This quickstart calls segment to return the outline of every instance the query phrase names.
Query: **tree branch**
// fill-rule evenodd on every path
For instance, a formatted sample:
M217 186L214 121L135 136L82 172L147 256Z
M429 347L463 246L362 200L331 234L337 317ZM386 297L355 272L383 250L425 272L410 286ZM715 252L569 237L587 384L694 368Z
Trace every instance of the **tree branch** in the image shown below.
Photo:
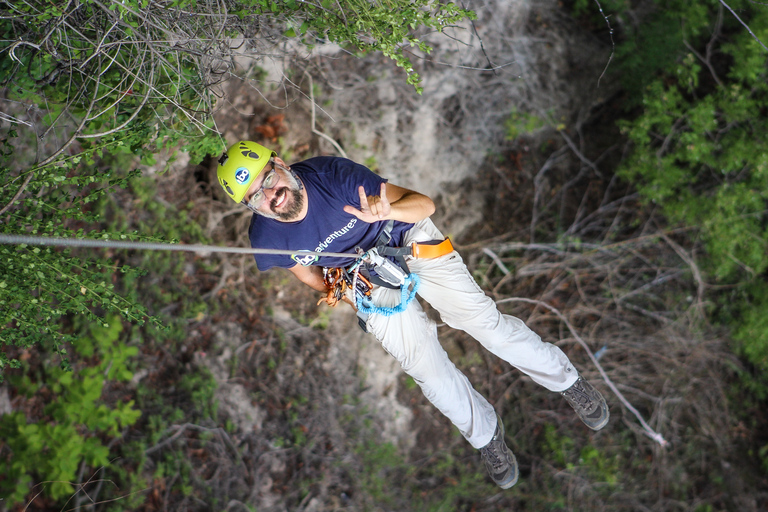
M508 298L497 301L498 304L513 302L523 302L541 306L552 312L564 323L576 340L586 352L606 383L625 407L636 417L642 426L646 435L663 447L667 446L668 442L658 433L650 427L637 410L623 395L609 377L586 343L576 331L572 325L559 310L548 304L542 301L538 300L523 298Z

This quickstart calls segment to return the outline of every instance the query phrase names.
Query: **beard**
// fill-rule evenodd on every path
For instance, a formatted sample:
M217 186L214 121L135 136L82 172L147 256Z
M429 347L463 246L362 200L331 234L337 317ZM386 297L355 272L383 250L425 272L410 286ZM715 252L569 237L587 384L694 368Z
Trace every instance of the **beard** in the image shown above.
M302 185L294 175L290 174L287 176L288 186L282 187L276 190L275 197L268 206L268 211L259 210L258 213L266 218L275 219L283 221L293 221L301 212L304 205L304 198L301 193ZM286 203L283 211L278 212L275 207L284 193L286 196Z

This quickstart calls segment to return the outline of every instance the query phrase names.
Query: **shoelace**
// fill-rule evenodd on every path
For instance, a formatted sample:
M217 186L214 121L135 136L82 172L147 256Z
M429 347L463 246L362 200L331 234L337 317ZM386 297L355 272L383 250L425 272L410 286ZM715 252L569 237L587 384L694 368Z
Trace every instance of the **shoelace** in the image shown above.
M495 451L496 446L489 446L480 451L484 459L490 463L494 469L499 469L504 468L505 464L501 457ZM491 440L491 444L499 442L495 440Z
M570 390L565 393L575 402L575 403L581 407L586 410L590 409L593 404L593 401L590 395L580 387L575 386Z

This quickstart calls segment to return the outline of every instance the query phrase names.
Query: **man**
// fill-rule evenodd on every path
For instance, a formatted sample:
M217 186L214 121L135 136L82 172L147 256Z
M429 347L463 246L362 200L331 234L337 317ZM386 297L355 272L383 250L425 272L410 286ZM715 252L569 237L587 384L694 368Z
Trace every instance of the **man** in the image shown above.
M323 252L352 254L377 248L384 252L390 248L424 244L444 238L429 218L436 210L431 199L417 192L394 185L362 166L344 158L317 157L289 166L273 152L254 142L245 141L235 144L219 159L218 178L228 196L254 211L249 234L253 248L309 251L291 256L267 254L254 255L260 271L279 266L290 270L297 278L315 290L326 293L323 268L346 268L358 261L354 257L322 257ZM405 257L408 272L418 276L418 294L438 311L446 324L468 332L488 350L530 376L536 382L554 392L560 392L588 427L599 431L609 420L608 406L599 392L580 376L560 348L544 342L519 319L499 313L493 301L476 284L458 253L449 248L449 253L430 258ZM363 324L421 388L426 397L449 418L473 447L478 448L493 480L502 488L512 487L519 477L516 459L504 442L504 426L493 408L449 359L438 341L436 324L428 318L416 300L403 305L402 292L396 283L373 284L369 298L377 308L392 308L400 304L403 311L392 314L372 312ZM373 266L369 276L384 278L388 270Z

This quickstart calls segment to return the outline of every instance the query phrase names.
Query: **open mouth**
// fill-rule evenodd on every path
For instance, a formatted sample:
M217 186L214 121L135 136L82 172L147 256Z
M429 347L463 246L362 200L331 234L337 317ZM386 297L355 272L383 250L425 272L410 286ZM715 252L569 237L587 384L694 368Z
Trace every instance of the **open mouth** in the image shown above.
M272 209L275 210L281 207L287 202L288 198L288 190L285 186L278 191L278 192L272 202Z

